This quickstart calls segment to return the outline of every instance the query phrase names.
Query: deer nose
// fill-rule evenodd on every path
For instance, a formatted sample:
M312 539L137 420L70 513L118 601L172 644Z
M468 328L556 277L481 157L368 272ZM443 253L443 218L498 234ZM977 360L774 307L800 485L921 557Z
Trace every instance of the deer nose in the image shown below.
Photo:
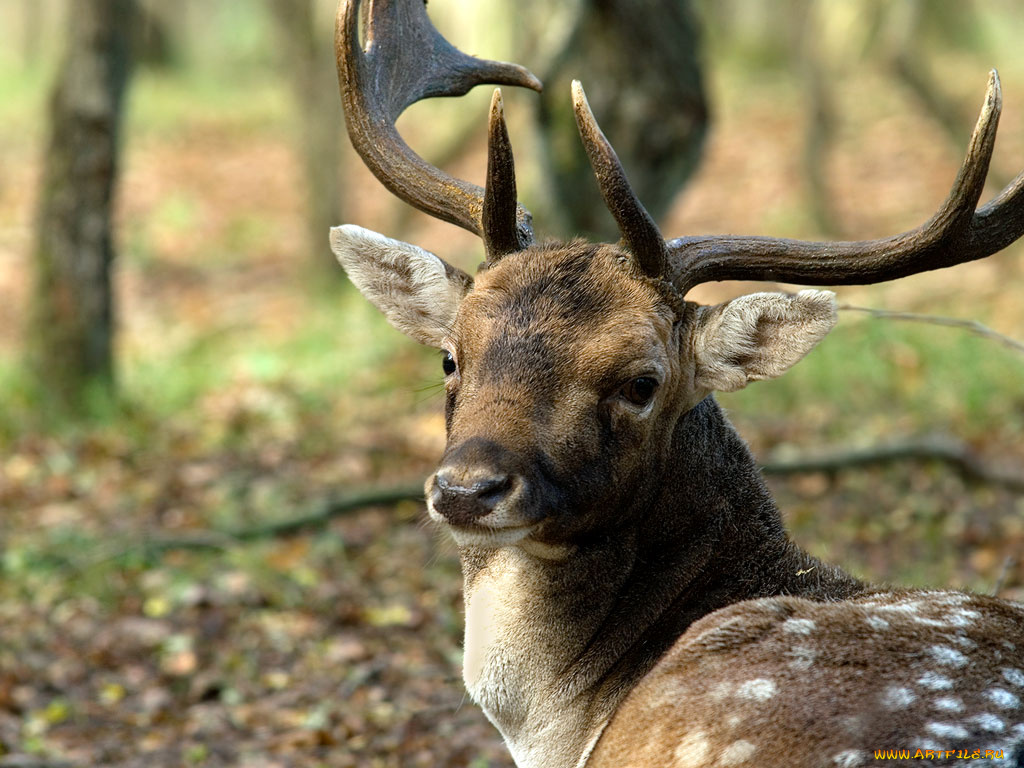
M511 475L487 471L482 471L470 473L452 468L443 468L435 474L430 494L432 506L451 523L456 525L472 523L492 512L500 502L508 496L513 484Z

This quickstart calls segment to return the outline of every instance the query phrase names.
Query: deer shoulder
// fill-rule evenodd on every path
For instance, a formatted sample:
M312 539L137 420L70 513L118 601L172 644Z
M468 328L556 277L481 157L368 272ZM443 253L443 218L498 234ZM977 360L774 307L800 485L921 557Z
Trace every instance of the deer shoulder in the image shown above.
M1021 743L1024 738L1024 671L1021 664L1024 639L1024 606L992 598L955 592L905 591L868 593L854 600L821 602L789 597L776 597L738 603L715 612L694 623L622 702L588 764L595 766L688 766L769 764L857 766L873 764L874 749L932 752L932 760L946 760L946 751L974 754L974 749ZM658 714L668 711L686 712L686 717L674 721Z

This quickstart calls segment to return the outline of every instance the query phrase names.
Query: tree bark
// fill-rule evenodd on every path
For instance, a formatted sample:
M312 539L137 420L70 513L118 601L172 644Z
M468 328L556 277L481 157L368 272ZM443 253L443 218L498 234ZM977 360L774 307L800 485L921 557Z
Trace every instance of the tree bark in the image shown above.
M802 76L805 94L805 136L803 148L803 164L807 204L818 230L831 238L840 239L844 233L836 211L828 181L828 158L835 140L836 110L829 90L826 57L821 46L821 20L822 6L812 0L795 3L790 10L794 25L801 31L792 44L793 56Z
M42 20L43 10L41 0L23 0L22 4L23 10L22 53L23 63L25 70L33 67L38 63L42 31Z
M134 0L76 0L69 13L67 49L50 98L50 134L46 151L38 212L34 259L35 276L27 343L29 368L37 384L44 408L81 416L99 399L112 398L115 382L112 344L114 315L111 276L114 253L111 213L117 172L122 103L129 79Z
M340 179L341 151L339 126L343 124L337 92L337 78L332 47L328 38L318 29L315 0L269 0L270 9L279 31L284 55L283 64L288 71L299 120L298 153L302 161L306 188L307 246L315 272L340 277L343 273L339 270L329 247L328 234L329 228L341 223L342 195Z
M568 81L581 78L598 121L619 155L638 196L656 220L663 216L698 164L709 118L698 53L700 31L689 0L581 0L578 19L564 46L542 78L546 86L540 100L539 119L555 197L566 221L561 223L575 233L592 238L618 240L618 234L600 198L572 117Z

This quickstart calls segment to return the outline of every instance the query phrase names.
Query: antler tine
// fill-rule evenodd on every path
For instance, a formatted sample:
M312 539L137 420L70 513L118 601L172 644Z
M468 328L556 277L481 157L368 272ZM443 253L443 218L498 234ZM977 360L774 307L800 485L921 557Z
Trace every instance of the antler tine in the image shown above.
M665 275L668 259L668 253L665 242L656 224L637 197L613 148L596 121L581 83L577 80L572 82L572 94L577 125L587 154L606 205L617 222L623 242L645 274L657 278Z
M779 281L822 285L869 284L972 261L992 254L1024 235L1024 171L996 199L975 211L985 181L1001 109L1001 89L997 72L990 71L986 97L964 161L949 196L938 212L921 227L895 236L867 241L815 242L757 237L720 236L684 237L669 242L671 280L682 292L707 281L734 279Z
M523 86L540 92L541 82L523 67L515 64L477 59L459 51L443 38L427 17L424 0L372 0L367 13L365 45L359 44L360 0L343 0L339 10L336 29L336 54L342 100L351 142L371 171L395 195L424 212L482 236L484 189L455 178L430 165L410 149L395 129L395 120L410 105L425 98L463 95L474 86L486 83ZM532 239L531 216L525 208L517 207L516 222L521 238Z
M489 119L487 175L482 213L483 236L487 264L492 265L503 256L526 248L531 242L530 233L519 226L517 220L517 198L515 170L511 146L504 117L501 90L496 88L492 97Z
M1024 234L1024 171L1021 171L1015 179L1009 184L994 198L975 212L966 247L972 255L970 260L982 258L992 254L1010 245Z

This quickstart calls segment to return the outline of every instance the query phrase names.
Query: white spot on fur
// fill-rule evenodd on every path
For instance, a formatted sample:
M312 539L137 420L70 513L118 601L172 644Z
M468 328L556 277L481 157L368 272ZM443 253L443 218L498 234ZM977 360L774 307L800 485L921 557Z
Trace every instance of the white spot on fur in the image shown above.
M958 645L967 650L971 650L977 648L977 643L963 635L944 635L944 638Z
M755 753L756 749L755 745L748 741L744 740L738 740L725 748L720 756L719 763L724 766L736 765L745 762Z
M917 699L915 695L909 688L894 686L890 686L885 692L882 698L882 704L889 709L905 709Z
M948 646L934 645L929 648L928 651L937 663L947 666L962 667L968 663L967 657L959 651Z
M861 752L854 750L847 750L833 756L832 760L832 764L838 766L838 768L855 768L863 764L864 756Z
M773 697L777 692L777 686L773 681L762 678L758 678L746 682L740 685L737 691L737 696L741 698L759 701L765 701Z
M985 697L997 706L1003 709L1017 709L1020 705L1020 701L1018 697L1012 693L1002 688L994 688L985 692Z
M953 688L953 683L951 679L942 675L930 671L925 673L917 680L917 684L923 687L933 691L949 690Z
M1006 725L1004 721L995 715L988 713L984 713L971 719L975 722L984 730L995 733L1001 733L1006 730Z
M962 711L964 707L962 702L959 698L953 697L943 697L932 702L932 706L937 709L950 712L958 713Z
M904 602L880 606L879 610L911 614L915 614L919 612L920 603L916 601L909 602Z
M707 764L707 757L710 750L710 744L706 736L703 732L698 731L684 736L675 749L674 754L676 768L701 768Z
M867 622L874 630L883 630L887 629L891 626L888 621L878 616L867 616Z
M937 592L928 592L932 602L943 605L951 605L953 606L960 605L970 599L968 595L961 593Z
M809 619L794 619L792 618L785 621L782 626L782 631L786 633L804 635L809 635L816 629L816 625L814 621Z
M1024 687L1024 671L1014 668L1004 668L1002 671L1004 678L1011 684L1018 687Z
M921 625L937 627L949 627L948 623L945 621L918 616L913 616L913 621Z
M797 670L805 670L810 668L814 663L818 655L816 650L805 646L797 646L788 650L785 654L792 659L789 663L790 667Z
M960 725L933 722L926 725L926 730L933 735L940 738L957 739L963 739L968 738L969 734L967 730Z
M722 681L715 685L708 693L709 697L715 700L720 700L725 698L731 694L733 690L733 687L731 683L727 681Z
M739 715L733 714L728 717L727 722L728 727L734 729L738 727L742 721L742 719Z
M970 627L981 615L979 612L967 609L958 609L950 614L947 619L948 624L958 627Z

